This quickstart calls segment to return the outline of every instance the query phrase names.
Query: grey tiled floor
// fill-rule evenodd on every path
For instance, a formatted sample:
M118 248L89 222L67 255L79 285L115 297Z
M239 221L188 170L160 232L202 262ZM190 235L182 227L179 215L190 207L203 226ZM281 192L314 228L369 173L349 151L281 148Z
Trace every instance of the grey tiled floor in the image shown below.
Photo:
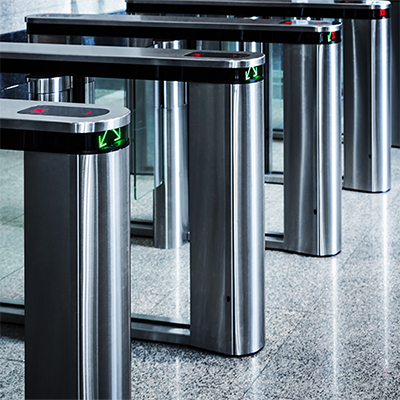
M275 251L265 252L266 277L265 281L266 303L266 345L260 352L249 357L231 358L186 347L136 341L132 341L132 395L134 399L378 399L400 399L400 149L392 149L392 189L387 194L369 194L343 191L343 250L337 257L315 258ZM151 239L132 239L132 311L141 313L189 319L190 314L188 277L189 244L174 250L153 249ZM10 173L13 178L8 179L4 170L6 160L10 168L21 170L22 161L11 154L2 154L2 188L11 182L11 194L1 191L3 207L1 211L2 241L7 244L0 253L2 279L0 283L0 297L19 298L23 295L23 276L22 259L11 260L18 252L14 239L22 241L21 199L9 201L17 192L17 172ZM2 324L0 342L0 399L22 399L24 395L24 332L22 327ZM266 214L274 216L268 224L279 224L276 209L281 209L282 188L276 185L266 185ZM151 218L151 195L141 199L141 206Z

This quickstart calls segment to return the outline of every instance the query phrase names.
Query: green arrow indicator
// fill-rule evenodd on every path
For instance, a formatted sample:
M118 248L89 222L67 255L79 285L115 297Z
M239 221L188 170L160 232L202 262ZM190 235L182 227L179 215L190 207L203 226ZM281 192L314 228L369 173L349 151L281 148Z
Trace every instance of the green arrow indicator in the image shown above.
M332 33L330 33L332 32L328 33L327 38L329 44L331 41L331 37Z
M249 80L250 80L250 76L251 66L248 71L245 71L245 77L246 81Z
M103 137L102 138L100 134L99 139L99 148L105 147L107 144L105 140L106 136L108 132L107 130L106 132L105 132Z
M116 139L115 137L114 142L120 140L121 138L121 133L120 129L117 130L113 129L113 131L116 135Z

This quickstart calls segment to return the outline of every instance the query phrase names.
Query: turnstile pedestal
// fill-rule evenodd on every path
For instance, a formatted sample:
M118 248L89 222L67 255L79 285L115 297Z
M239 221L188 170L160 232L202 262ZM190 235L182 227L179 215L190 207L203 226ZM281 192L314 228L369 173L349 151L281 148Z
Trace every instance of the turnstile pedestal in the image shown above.
M129 173L129 149L125 148L111 153L92 155L78 155L30 152L25 153L25 289L26 397L30 399L130 399L130 276Z
M284 45L283 69L285 78L284 91L284 231L283 235L266 233L266 248L286 250L314 256L331 256L341 251L341 148L340 115L340 43L325 45Z
M394 81L390 84L390 19L384 18L371 20L367 19L354 19L344 20L343 26L344 64L344 175L343 188L353 190L375 193L387 192L391 187L391 153L392 127L396 125L397 118L391 118L391 109L392 105L390 93Z
M263 98L263 81L239 85L189 83L189 204L191 231L190 239L191 253L191 345L218 352L237 356L254 353L262 348L265 340L264 317L264 178L263 170L264 156Z
M130 121L129 109L121 108L109 109L79 105L33 101L0 100L1 117L0 148L25 151L24 172L25 232L25 396L29 399L130 399L131 372L130 359L130 297L129 142L125 127Z

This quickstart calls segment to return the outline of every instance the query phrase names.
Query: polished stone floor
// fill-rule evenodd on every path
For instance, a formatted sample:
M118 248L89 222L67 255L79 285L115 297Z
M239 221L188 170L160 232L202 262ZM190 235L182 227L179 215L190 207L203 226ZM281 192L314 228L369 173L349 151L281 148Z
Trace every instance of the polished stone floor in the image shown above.
M259 353L247 357L230 358L187 347L138 341L132 341L132 394L134 399L360 399L400 399L400 149L392 149L392 189L386 194L371 194L343 191L343 250L336 257L320 258L308 257L276 251L265 251L266 345ZM188 275L189 245L173 250L153 249L151 239L132 239L132 312L189 319L190 312ZM21 253L23 217L21 190L22 158L15 153L2 151L0 155L1 179L0 203L1 267L0 298L23 299L23 257ZM22 399L24 395L24 331L22 327L2 323L0 342L0 399ZM279 185L266 185L266 212L272 223L276 223L282 190ZM145 202L151 203L151 195L142 199L142 208L146 208Z

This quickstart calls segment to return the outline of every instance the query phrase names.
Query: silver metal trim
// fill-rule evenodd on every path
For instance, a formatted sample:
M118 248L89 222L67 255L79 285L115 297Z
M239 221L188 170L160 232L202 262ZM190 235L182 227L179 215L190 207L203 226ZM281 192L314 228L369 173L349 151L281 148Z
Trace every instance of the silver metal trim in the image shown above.
M208 5L215 5L216 3L221 6L233 6L242 5L249 8L252 6L259 6L261 5L265 7L271 6L272 7L278 5L282 7L297 7L301 8L305 6L309 8L325 8L330 7L360 9L364 8L373 9L385 9L390 8L390 1L360 0L357 1L352 0L348 3L338 3L333 0L283 0L277 1L253 0L250 4L248 0L214 0L216 1L208 0L162 0L162 2L166 4L183 5L187 4ZM140 3L149 4L159 4L161 0L141 0ZM136 0L124 0L128 3L134 4Z
M193 57L184 57L190 51L186 50L123 47L111 46L91 46L50 44L36 43L18 43L0 42L0 46L1 58L5 59L28 60L78 62L95 64L100 63L113 65L117 64L125 64L184 67L213 68L233 69L254 67L265 64L265 58L264 54L258 53L249 53L249 57L236 59L229 58Z
M300 32L334 32L340 30L340 24L326 21L308 21L304 20L298 21L294 20L290 25L282 24L281 20L273 19L257 19L209 17L197 18L199 17L163 16L133 15L103 15L81 14L77 15L65 14L37 14L25 16L25 21L30 24L40 23L41 24L57 24L70 25L83 24L89 26L107 26L111 25L115 26L132 28L136 27L165 28L202 29L202 30L213 29L223 30L228 29L266 31L280 31L285 32L289 31Z
M52 132L57 132L77 134L84 133L100 132L125 126L130 123L131 113L126 107L101 107L90 104L66 103L61 103L21 100L0 99L0 116L2 128L28 130L40 130ZM17 112L30 107L44 104L48 104L53 106L71 108L71 107L96 109L101 108L109 109L109 113L102 116L81 118L71 117L42 115L18 114Z

